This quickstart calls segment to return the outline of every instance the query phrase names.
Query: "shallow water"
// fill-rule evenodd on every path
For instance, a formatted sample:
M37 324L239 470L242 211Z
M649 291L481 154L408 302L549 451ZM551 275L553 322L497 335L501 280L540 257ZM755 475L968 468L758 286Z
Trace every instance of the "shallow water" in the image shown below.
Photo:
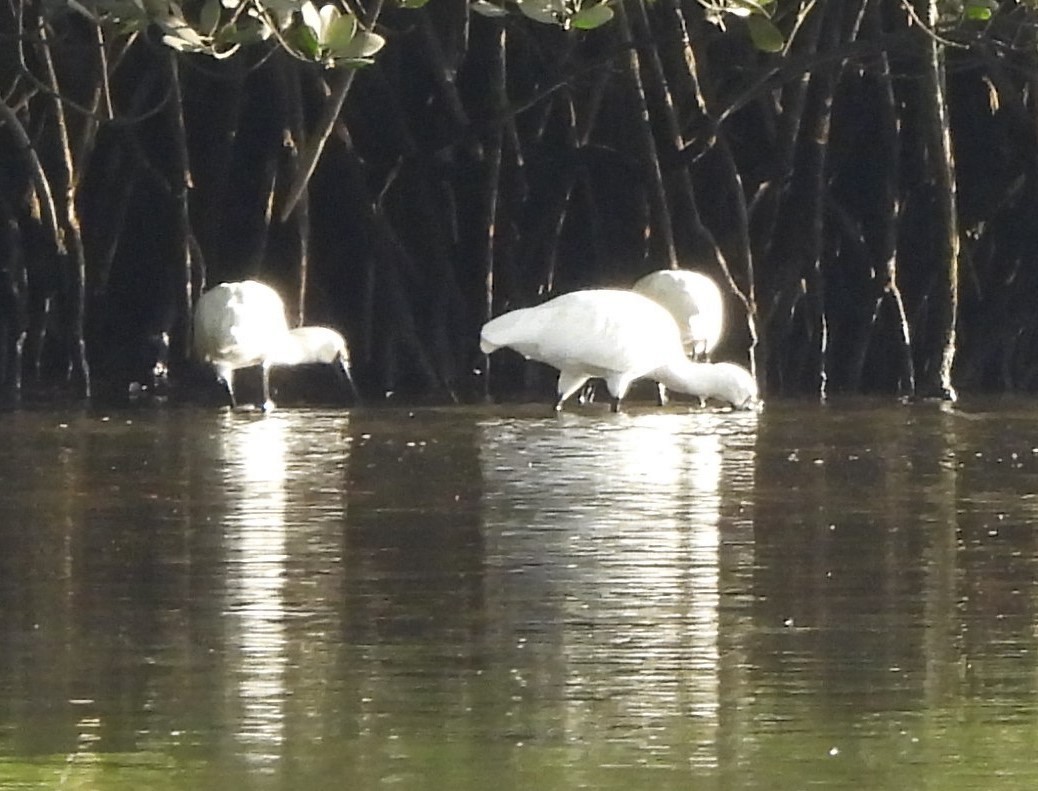
M554 416L545 406L428 409L280 410L270 415L194 409L0 412L0 788L176 789L225 788L661 789L846 788L1033 789L1038 781L1038 411L1025 401L956 406L857 401L827 406L775 403L759 414L634 407L617 416L595 407Z

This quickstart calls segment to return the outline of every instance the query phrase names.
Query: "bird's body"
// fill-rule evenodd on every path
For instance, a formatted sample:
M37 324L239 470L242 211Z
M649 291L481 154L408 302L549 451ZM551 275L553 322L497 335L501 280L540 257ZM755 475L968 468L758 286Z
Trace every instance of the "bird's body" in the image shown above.
M717 345L724 331L724 302L721 290L711 278L697 271L668 269L656 271L644 276L633 285L633 290L658 302L670 312L680 327L682 342L687 354L697 360L707 360Z
M331 364L344 377L356 398L360 399L349 368L349 355L346 341L342 334L331 328L319 326L303 326L291 330L277 341L271 350L268 361L271 366L286 366L310 364Z
M600 289L571 292L534 307L515 310L488 321L481 330L481 349L486 354L503 347L510 347L527 358L543 362L559 370L557 409L590 378L603 378L614 399L614 412L633 381L643 378L654 379L677 391L728 402L737 407L749 407L757 402L756 384L748 371L728 363L722 370L711 364L691 362L685 355L678 326L669 312L652 299L627 290ZM734 375L730 368L740 370L745 376Z
M283 301L275 290L260 282L247 280L220 284L201 295L195 306L193 331L195 357L212 366L218 378L225 386L233 406L237 406L233 385L233 371L258 365L262 366L264 407L272 406L269 394L269 353L289 332Z
M335 330L324 327L302 327L289 330L283 302L275 290L260 282L248 281L221 283L202 295L196 304L194 316L194 353L199 360L212 366L219 380L225 385L233 407L237 406L233 385L233 371L258 365L262 367L263 409L270 409L274 406L270 396L269 373L271 366L287 366L312 363L335 364L344 374L355 395L356 391L349 370L349 359L345 339Z

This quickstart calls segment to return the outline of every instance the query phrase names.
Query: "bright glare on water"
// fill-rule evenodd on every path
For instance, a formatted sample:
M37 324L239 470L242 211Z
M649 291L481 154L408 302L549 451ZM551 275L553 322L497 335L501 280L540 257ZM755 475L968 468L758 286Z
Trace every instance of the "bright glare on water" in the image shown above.
M832 406L770 403L760 415L637 405L616 416L595 405L555 416L547 406L423 409L279 410L269 415L222 410L18 411L0 417L0 764L0 789L529 789L1016 789L1038 789L1038 411L1023 401L958 406L856 401Z

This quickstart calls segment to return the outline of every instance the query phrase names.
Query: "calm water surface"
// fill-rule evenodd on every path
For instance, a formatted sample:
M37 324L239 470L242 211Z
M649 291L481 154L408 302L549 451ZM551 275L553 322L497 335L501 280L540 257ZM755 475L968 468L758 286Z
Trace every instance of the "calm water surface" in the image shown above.
M598 408L552 417L545 406L434 409L282 410L267 416L216 410L20 411L0 415L0 788L5 789L520 789L1038 789L1038 409L1022 401L956 407L859 402L830 406L770 404L761 415L640 407L614 417Z

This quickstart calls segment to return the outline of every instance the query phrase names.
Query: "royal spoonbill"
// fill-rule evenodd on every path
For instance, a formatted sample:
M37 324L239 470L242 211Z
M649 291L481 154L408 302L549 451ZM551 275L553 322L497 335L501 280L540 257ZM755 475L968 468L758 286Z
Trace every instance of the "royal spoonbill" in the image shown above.
M263 409L271 409L274 405L270 396L269 375L271 367L318 363L334 364L345 377L356 398L357 392L349 368L349 358L345 340L340 333L330 328L308 326L289 330L282 300L276 291L262 282L248 281L221 283L201 296L196 305L194 317L194 350L197 358L213 367L219 380L226 388L233 408L238 406L233 386L234 370L260 365L262 369Z
M738 408L754 408L758 402L758 390L752 375L738 365L694 362L685 355L679 328L670 313L656 301L629 290L600 289L576 291L559 296L537 306L510 311L485 323L481 331L481 350L487 354L506 346L527 357L559 369L556 410L591 377L603 378L613 398L612 410L616 412L632 381L643 378L653 379L671 389L688 394L727 402Z
M355 385L349 366L349 353L345 338L336 330L321 326L303 326L291 330L276 342L268 357L268 363L272 366L287 366L307 364L330 364L345 378L355 399L359 402L359 393Z
M258 281L222 282L200 296L195 307L193 328L195 357L212 366L220 382L226 387L233 408L237 406L233 383L234 370L258 365L262 367L263 409L273 407L269 392L269 354L288 334L289 330L282 300L274 289Z
M687 354L696 360L707 360L721 338L724 328L724 302L721 290L709 276L697 271L668 269L652 272L639 279L632 288L637 292L653 299L670 311L680 328L682 341Z

